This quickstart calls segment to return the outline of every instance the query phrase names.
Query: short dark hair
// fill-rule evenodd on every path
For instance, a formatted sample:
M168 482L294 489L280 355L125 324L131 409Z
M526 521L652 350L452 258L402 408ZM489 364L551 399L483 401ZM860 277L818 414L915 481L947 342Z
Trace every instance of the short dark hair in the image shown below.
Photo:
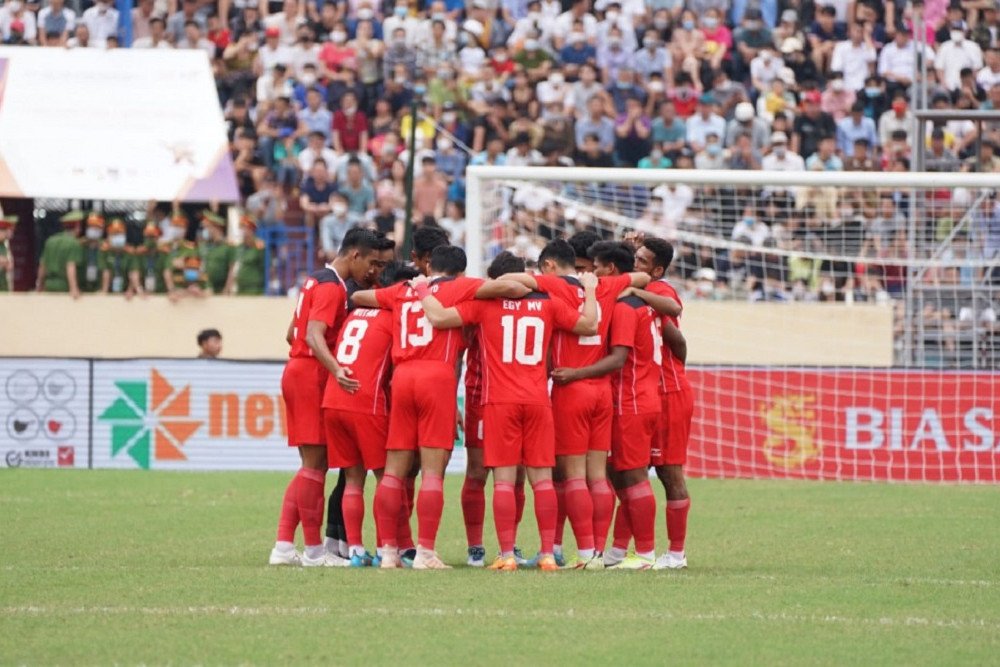
M159 17L155 16L149 20L149 25L151 25L155 23L159 23L161 26L165 26L165 20Z
M524 272L526 267L524 259L519 257L508 251L503 251L494 258L487 270L488 278L495 279L508 273L515 273Z
M596 233L588 231L580 231L569 238L568 242L573 249L577 258L588 259L590 258L588 251L590 247L601 240L601 237Z
M208 328L210 329L205 329L198 333L197 338L197 344L200 346L212 338L222 338L220 331L214 328Z
M672 261L674 254L673 246L665 240L655 237L648 237L643 240L643 247L653 253L654 257L654 266L662 267L666 271L669 267Z
M442 228L435 226L421 226L413 231L412 244L413 242L413 250L418 257L423 257L432 253L437 247L449 245L449 238L447 232Z
M450 276L456 275L466 270L467 260L465 252L462 248L456 246L446 245L436 247L431 253L430 262L430 270Z
M379 276L379 286L386 287L412 279L420 275L419 271L415 268L398 261L388 262Z
M622 273L631 272L634 268L634 249L630 244L614 241L601 241L592 245L588 250L588 254L591 259L607 264L612 264Z
M359 250L365 255L379 248L380 243L374 232L368 229L359 226L355 226L347 231L341 244L340 253L342 256L351 250Z
M577 254L574 248L568 241L561 239L556 239L549 242L542 250L538 258L539 266L543 261L548 260L555 262L558 266L570 268L574 267Z

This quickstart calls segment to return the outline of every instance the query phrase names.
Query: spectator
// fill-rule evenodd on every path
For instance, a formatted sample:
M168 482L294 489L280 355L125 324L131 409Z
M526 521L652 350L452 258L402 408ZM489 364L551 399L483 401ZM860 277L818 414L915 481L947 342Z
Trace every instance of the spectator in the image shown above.
M938 74L938 79L948 91L956 91L960 85L960 74L962 69L970 68L974 71L979 71L983 66L983 58L982 51L978 44L966 38L964 29L953 27L950 32L950 40L941 44L934 65Z
M306 104L297 114L300 122L311 135L319 134L322 138L324 144L329 143L331 138L331 130L333 123L333 114L323 106L323 98L320 88L309 84L311 87L307 88L305 95Z
M222 335L217 329L211 328L200 331L196 338L199 349L198 359L216 359L221 355L222 349Z
M914 119L913 114L909 111L907 101L902 93L898 93L892 102L890 109L884 112L879 118L878 124L879 138L879 144L885 146L890 143L890 139L894 132L902 131L907 142L909 141L909 133L913 127Z
M643 38L642 48L638 49L633 55L632 60L635 71L644 79L648 79L652 74L660 74L667 81L673 81L673 61L669 50L662 44L656 30L647 30Z
M225 291L226 295L257 296L264 294L268 275L268 268L265 263L265 243L256 236L257 228L257 221L245 215L240 222L242 234L242 242L232 250L233 260Z
M725 154L720 136L713 132L706 135L704 147L695 156L694 160L696 169L721 169L726 168L726 162L727 158Z
M879 146L878 137L874 121L864 115L864 103L859 101L854 104L849 116L838 122L836 133L838 150L845 156L852 154L855 141L862 139L868 142L869 146Z
M273 175L268 174L263 180L261 188L248 197L246 203L246 208L262 226L267 227L283 223L287 210L287 202L281 184Z
M852 149L850 153L845 153L845 170L850 171L876 171L876 163L871 154L871 144L869 139L864 137L859 137L853 140Z
M649 155L639 160L637 167L641 169L667 169L673 166L672 161L664 152L659 144L654 143Z
M601 152L609 153L613 150L615 138L615 122L605 115L605 104L603 98L593 95L587 102L588 116L577 123L575 127L575 140L578 147L583 145L585 137L589 134L597 136Z
M297 79L301 80L306 73L311 71L314 77L320 66L320 56L321 48L315 41L314 33L308 25L300 25L297 29L296 43L291 47L292 69L292 75ZM312 83L305 83L307 87L313 85Z
M679 25L674 28L670 45L672 61L680 69L686 72L694 79L698 79L700 75L700 58L704 52L705 46L705 37L703 32L697 28L697 15L689 8L681 13Z
M669 154L680 149L686 141L686 124L678 118L674 104L669 101L664 101L659 104L659 115L653 119L651 127L652 135L652 140L656 145L661 145L664 151Z
M820 102L821 96L819 91L812 90L806 92L803 96L803 112L795 119L791 145L793 152L810 156L816 152L820 137L833 137L836 133L836 125L831 115L820 110Z
M38 11L37 24L38 39L41 46L64 46L74 30L76 21L76 13L71 9L65 7L65 0L50 0L49 4ZM140 7L150 7L152 4L151 0L144 0Z
M349 211L362 218L374 204L375 200L374 190L369 182L365 179L362 166L357 157L350 157L347 164L347 177L345 181L339 183L337 190L339 194L343 195L347 202Z
M283 45L291 47L297 40L297 30L300 25L306 22L305 15L305 1L301 4L296 0L283 0L282 11L273 14L269 13L270 2L260 4L263 15L263 24L266 30L277 30L280 41Z
M329 212L319 221L319 232L322 251L327 261L331 261L336 255L347 232L362 220L355 214L350 212L345 196L335 193L332 197Z
M806 168L804 161L800 155L788 149L788 139L786 133L779 131L772 133L770 140L770 152L762 158L761 168L765 171L802 171Z
M765 94L770 88L771 82L779 77L784 66L784 62L777 56L772 45L766 43L758 51L757 55L750 63L751 84L756 94Z
M447 184L444 179L436 170L434 156L428 155L421 159L421 168L419 176L414 179L413 192L414 213L420 218L430 216L438 220L443 214L446 200Z
M716 101L712 93L705 93L699 98L698 113L687 119L686 126L687 141L694 151L699 151L706 145L706 137L710 132L721 138L725 136L726 132L725 120L715 112Z
M733 46L733 39L732 32L725 24L720 10L716 8L710 8L702 15L700 27L704 39L703 54L702 58L706 58L711 70L717 72L722 70L724 66L731 61L731 53Z
M298 157L299 161L299 168L302 173L308 174L315 162L320 161L326 165L328 173L334 172L338 162L337 154L331 149L324 144L326 140L324 134L319 131L314 131L309 133L307 147L300 152Z
M956 155L949 149L945 145L945 130L941 127L934 127L931 133L929 149L926 150L924 162L926 171L931 172L953 172L959 170L960 164Z
M183 37L177 41L176 47L182 49L200 49L206 52L209 58L214 58L216 47L214 43L204 37L202 33L202 29L198 22L194 20L190 20L185 23Z
M761 168L760 156L754 147L750 134L745 132L737 135L735 142L730 150L730 154L725 167L736 170L757 170Z
M758 152L762 152L767 147L770 134L768 122L763 119L755 117L753 105L748 102L742 102L736 106L734 117L727 125L725 137L725 146L733 146L740 134L747 134L751 138L753 149Z
M366 115L358 109L356 93L348 91L341 100L340 108L333 116L333 132L332 137L334 150L339 153L348 152L356 152L368 144L368 127Z
M393 30L383 56L383 76L388 79L394 77L401 71L397 68L402 68L401 74L407 82L416 79L417 69L417 60L416 51L407 44L406 31L401 27Z
M1000 49L995 47L991 47L985 50L985 66L976 73L976 81L983 90L988 91L1000 84Z
M285 68L292 66L293 62L293 54L290 48L281 42L281 31L277 28L271 27L264 30L265 40L258 53L258 73L270 73L279 65Z
M148 21L148 35L137 39L133 42L132 48L141 49L157 49L172 48L172 44L168 41L166 34L165 23L162 18L154 16Z
M445 214L438 223L449 235L449 242L453 245L461 247L465 245L465 215L461 203L454 201L449 201L446 205L445 210Z
M847 87L840 72L833 72L829 77L826 88L822 92L820 106L823 112L830 115L834 121L840 121L848 115L851 108L857 100L856 92Z
M850 26L848 39L837 43L832 52L829 70L842 73L846 88L853 91L857 91L863 87L866 78L874 72L877 56L871 34L870 29L860 22L855 21Z
M734 33L735 52L734 59L734 68L741 79L749 70L750 64L760 53L761 49L769 49L773 47L773 36L770 29L764 24L760 10L754 6L744 12L742 24Z
M198 4L197 0L182 0L180 4L182 6L177 11L169 16L166 26L168 40L175 45L184 40L188 22L193 21L202 29L207 28L206 23L202 15L197 12ZM91 32L96 36L96 32L91 25ZM84 20L87 20L87 12L84 12ZM113 30L106 34L114 34Z
M574 25L572 30L569 34L565 44L558 53L566 76L577 76L583 65L595 65L597 61L597 49L587 41L582 20Z
M592 133L588 133L578 148L574 160L579 166L608 168L613 166L612 156L610 152L603 149L600 139L597 134Z
M5 43L14 43L35 44L38 40L38 30L35 13L27 8L22 0L7 0L4 5L0 7L0 35Z
M440 132L435 142L436 149L435 158L438 171L450 181L462 178L466 164L465 154L457 149L452 137Z
M835 8L830 6L821 6L817 14L815 21L810 28L808 39L811 50L811 57L817 72L823 73L829 70L834 50L837 44L847 39L847 33L846 24L837 20L837 12Z
M763 247L766 240L770 238L771 234L770 229L761 219L754 214L754 210L750 207L746 207L743 211L743 215L733 228L731 236L733 241L743 242L755 247Z
M911 40L910 31L904 25L898 25L893 41L883 47L878 59L877 73L887 81L887 93L892 97L897 91L906 93L912 83L912 78L917 66L917 45ZM923 57L929 69L934 66L934 54L929 45L925 45L923 52Z
M395 196L382 194L377 199L376 207L365 215L365 220L374 227L377 231L394 237L397 224L402 222L404 212L396 206Z
M843 171L843 162L836 154L836 145L834 137L830 136L824 136L819 140L816 152L809 157L806 161L805 166L807 170L836 171Z
M337 189L329 174L326 164L323 160L316 160L310 168L308 176L302 184L299 204L305 215L306 226L315 227L318 221L331 211L332 203L332 197ZM346 201L346 197L341 196Z

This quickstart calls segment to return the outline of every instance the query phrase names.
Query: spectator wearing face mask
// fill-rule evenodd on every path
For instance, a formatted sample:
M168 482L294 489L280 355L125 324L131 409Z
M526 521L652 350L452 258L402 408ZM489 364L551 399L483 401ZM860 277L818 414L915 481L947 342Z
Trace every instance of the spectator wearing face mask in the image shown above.
M79 282L82 293L90 293L99 291L101 286L100 254L105 234L105 219L98 212L91 212L86 218L84 229L84 236L81 242L83 250L83 260L81 266L82 271L79 275Z
M419 35L421 26L420 21L416 16L410 14L409 6L406 0L397 0L393 6L392 14L386 17L382 24L383 33L395 36L397 31L401 30L407 47L416 47L416 40Z
M582 21L574 24L573 30L569 34L564 45L559 52L560 60L567 76L576 76L583 64L596 64L597 52L595 47L588 42L584 30Z
M413 81L417 73L417 55L415 50L408 45L405 30L399 26L390 32L391 37L387 44L383 59L383 78L391 79L396 75L400 67L403 67L402 74L405 81Z
M49 5L39 10L37 21L39 43L44 46L60 46L65 44L74 29L77 18L76 13L71 9L65 7L65 0L50 0ZM150 4L151 0L144 0Z
M961 71L967 67L976 72L983 67L983 58L982 51L978 44L966 38L965 31L960 27L953 27L950 32L950 39L941 45L934 63L938 73L938 80L950 91L956 91L961 86Z
M104 47L109 37L117 35L119 20L119 12L113 8L110 0L99 0L95 5L84 11L80 21L88 28L90 43L99 48ZM178 39L183 33L183 24L182 22L177 33Z
M767 147L770 132L768 122L755 116L753 105L748 102L741 102L736 106L733 119L728 123L724 142L727 147L734 145L740 134L748 134L751 138L751 142L755 151L762 152Z
M874 72L877 55L871 33L871 25L856 21L850 24L848 39L837 43L832 52L829 70L842 73L844 82L847 89L856 91L863 88L865 79Z
M438 171L446 177L449 181L453 181L462 177L466 164L466 158L464 153L456 148L453 139L449 136L439 131L435 141L435 161Z
M135 249L127 243L126 228L124 222L118 218L110 220L107 229L107 239L100 247L99 265L101 272L101 294L123 294L129 299L142 289L139 282L139 271L135 261Z
M722 144L721 137L717 134L713 132L705 135L704 146L696 154L694 158L694 165L696 169L721 169L725 167L726 159Z
M331 199L331 211L321 219L319 224L321 248L328 261L332 261L338 251L347 232L354 226L362 222L362 218L349 211L346 198L342 194L336 193Z
M0 9L0 35L4 43L34 44L37 40L38 32L36 18L33 12L26 9L23 0L8 0Z

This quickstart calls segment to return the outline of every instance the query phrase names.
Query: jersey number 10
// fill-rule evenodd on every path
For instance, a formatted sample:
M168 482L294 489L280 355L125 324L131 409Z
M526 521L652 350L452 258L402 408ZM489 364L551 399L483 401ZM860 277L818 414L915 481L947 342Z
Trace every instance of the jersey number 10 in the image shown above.
M502 359L503 363L511 363L516 362L523 365L536 365L541 362L543 357L544 321L537 317L524 317L516 320L512 315L501 316L501 325L503 332ZM532 349L528 351L528 331L533 331L533 338Z

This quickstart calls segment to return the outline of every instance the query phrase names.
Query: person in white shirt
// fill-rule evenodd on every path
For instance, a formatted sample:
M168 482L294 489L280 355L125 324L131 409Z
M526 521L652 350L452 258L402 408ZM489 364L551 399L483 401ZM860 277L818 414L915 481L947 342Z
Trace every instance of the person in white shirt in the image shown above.
M542 13L540 0L530 0L527 4L528 11L526 16L517 20L513 31L507 40L508 46L517 47L530 37L535 36L542 45L547 48L551 46L555 23L555 19Z
M911 85L916 66L917 45L912 40L908 31L900 28L896 33L894 40L884 46L878 60L877 73L889 82L905 88ZM928 68L932 68L934 64L934 54L932 49L925 43L924 48L924 59Z
M267 13L268 2L261 3L264 29L278 28L279 34L279 41L286 46L290 46L295 43L297 36L297 27L306 22L305 13L305 1L301 4L296 0L284 0L282 11L272 14Z
M849 40L837 43L832 53L830 67L831 71L838 71L843 73L845 85L849 90L857 91L864 87L865 79L873 73L877 57L876 53L870 34L866 34L866 29L862 23L856 22L849 27Z
M166 37L165 21L159 17L153 17L149 22L150 35L137 39L133 42L132 48L141 49L155 49L173 48Z
M37 22L39 43L43 46L52 46L63 45L74 30L76 21L76 13L65 6L64 0L50 0L49 5L39 10Z
M334 174L339 163L338 155L330 148L325 145L326 140L323 134L317 131L309 134L307 147L300 152L298 158L300 169L304 175L312 169L312 165L318 160L325 162L329 173Z
M1000 50L992 47L986 50L985 55L985 66L976 73L976 81L983 90L988 91L992 88L1000 83Z
M421 32L421 21L415 17L410 15L408 3L404 0L396 0L393 13L384 20L382 28L383 30L383 35L393 35L397 29L403 28L407 46L413 48L417 46L417 40Z
M688 142L695 152L701 151L706 142L706 136L712 133L721 138L725 136L726 128L725 120L715 112L715 98L709 93L705 93L700 97L697 113L688 118L686 122L686 134Z
M671 183L658 186L651 193L652 197L662 199L663 203L663 222L674 226L683 220L694 199L694 190L688 185Z
M773 48L765 46L761 48L757 56L752 59L750 65L751 80L754 87L760 94L766 94L770 89L772 81L778 77L785 66L783 60L777 56Z
M457 37L458 31L456 22L449 17L447 11L446 6L442 0L434 0L430 5L428 17L421 22L419 28L416 41L417 46L429 44L433 38L433 25L434 21L441 21L445 27L444 39L447 44L454 44Z
M95 5L84 11L81 20L87 27L89 31L89 44L103 49L109 36L116 36L119 22L119 12L113 8L110 0L99 0Z
M964 31L952 28L949 41L943 43L939 49L935 64L939 80L950 92L960 87L961 69L970 68L978 72L983 66L983 60L982 51L978 44L966 38Z
M806 170L803 158L787 148L788 139L785 132L778 131L771 134L770 142L770 152L762 158L762 170L767 171L794 172Z
M14 21L20 21L22 28L22 36L25 42L32 44L36 43L38 33L35 13L25 9L23 0L8 0L0 9L0 33L4 41L11 38L11 27Z
M543 107L553 103L563 105L570 92L570 86L565 83L563 71L554 71L549 75L548 79L539 82L536 87L536 96L539 102Z
M565 44L566 39L573 28L574 23L578 20L582 21L583 27L588 43L597 46L598 24L597 19L589 10L590 0L574 0L570 10L564 12L557 17L553 26L553 49L561 50Z
M292 65L293 61L293 54L290 48L280 43L280 29L273 27L265 29L265 44L259 48L258 53L257 65L260 69L259 74L266 74L272 72L275 66L280 64L288 67Z
M216 49L215 44L203 36L200 25L195 20L190 20L185 25L184 37L176 43L176 47L180 49L199 49L205 51L209 58L214 58Z

